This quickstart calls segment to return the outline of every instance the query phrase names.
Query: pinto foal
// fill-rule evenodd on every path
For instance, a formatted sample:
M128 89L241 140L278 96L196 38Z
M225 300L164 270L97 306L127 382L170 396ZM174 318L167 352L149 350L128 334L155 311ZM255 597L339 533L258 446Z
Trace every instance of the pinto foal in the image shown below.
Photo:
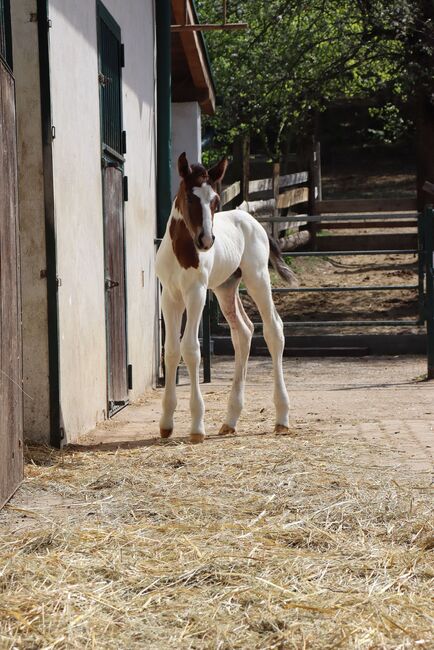
M204 404L199 385L200 347L198 337L199 326L208 288L212 289L230 328L235 354L235 371L229 398L226 417L219 434L235 433L236 425L243 406L246 371L254 327L244 310L238 291L241 278L260 312L264 327L264 337L272 358L274 381L274 401L276 412L275 434L283 434L289 431L289 400L283 376L282 361L284 339L282 322L273 304L268 267L269 258L280 276L290 283L294 278L293 273L285 264L277 247L260 224L245 211L238 210L216 213L219 198L214 189L215 183L223 178L228 163L225 158L208 171L200 164L190 166L184 152L177 161L181 181L179 191L173 204L166 231L157 255L156 271L162 285L162 309L166 328L165 351L166 381L160 423L160 433L163 438L169 437L173 430L173 417L176 406L176 371L182 356L188 368L191 384L190 408L191 412L190 440L194 443L203 442L205 436L204 417ZM184 335L180 341L181 320L185 308L188 313Z

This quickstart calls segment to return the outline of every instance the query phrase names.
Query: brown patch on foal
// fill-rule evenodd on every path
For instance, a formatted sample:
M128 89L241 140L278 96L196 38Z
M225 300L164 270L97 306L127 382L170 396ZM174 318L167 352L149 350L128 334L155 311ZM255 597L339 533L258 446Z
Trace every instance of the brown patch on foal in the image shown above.
M172 219L169 230L172 242L173 251L180 265L185 269L192 268L198 268L199 264L199 256L191 236L184 221L177 219Z

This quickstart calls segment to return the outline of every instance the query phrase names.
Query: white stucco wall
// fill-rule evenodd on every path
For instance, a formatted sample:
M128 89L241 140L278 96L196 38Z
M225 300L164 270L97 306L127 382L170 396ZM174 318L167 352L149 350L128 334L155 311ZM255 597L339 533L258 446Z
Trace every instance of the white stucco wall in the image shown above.
M103 228L101 179L100 127L97 47L96 4L94 0L50 0L50 44L52 111L56 135L53 145L54 185L58 272L62 282L59 292L60 369L61 414L67 442L74 441L106 416L106 357ZM129 200L125 207L126 261L128 313L128 362L133 364L134 387L130 394L132 400L153 383L155 300L154 257L155 215L155 134L154 123L155 71L153 0L106 0L105 5L121 27L126 63L123 73L123 118L128 140L125 171L129 178Z
M188 161L191 163L201 162L201 113L199 104L196 102L187 102L183 103L172 103L172 175L171 180L172 198L176 195L179 185L179 178L177 166L178 157L182 152L186 152Z
M19 202L22 302L24 402L24 438L49 443L49 403L47 305L46 281L40 274L46 268L45 245L45 229L42 154L42 146L37 23L30 20L30 15L36 13L36 0L12 0L11 9L14 72L16 92L19 181Z

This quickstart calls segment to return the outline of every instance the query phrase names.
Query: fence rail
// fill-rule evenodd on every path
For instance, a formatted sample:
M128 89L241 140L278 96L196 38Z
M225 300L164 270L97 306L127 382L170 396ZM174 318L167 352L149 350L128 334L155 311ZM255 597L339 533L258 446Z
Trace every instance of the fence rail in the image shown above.
M308 250L306 246L306 238L286 238L302 245L302 250L289 250L290 257L315 257L383 255L413 255L417 258L418 284L338 287L293 287L273 289L273 293L282 294L288 293L383 292L413 291L417 294L418 313L413 320L408 319L313 321L286 321L284 325L310 328L321 327L426 327L427 341L428 378L434 378L434 282L433 259L434 237L434 208L429 208L422 214L417 211L416 201L412 199L388 199L322 200L320 163L316 157L316 164L312 164L310 170L282 176L276 175L275 170L272 178L255 180L248 183L248 197L242 201L242 182L234 183L222 193L222 209L228 209L238 200L238 206L250 212L275 235L289 227L307 229L311 235ZM391 235L359 235L357 240L349 238L361 247L358 251L353 244L350 250L336 250L327 246L335 243L341 246L345 236L336 235L317 237L320 231L347 228L398 229L402 231ZM219 323L215 300L211 304L212 319L217 332ZM298 210L305 203L307 208L304 214L282 213L296 206ZM256 199L254 195L272 191L273 197ZM403 228L413 230L414 234L402 233Z

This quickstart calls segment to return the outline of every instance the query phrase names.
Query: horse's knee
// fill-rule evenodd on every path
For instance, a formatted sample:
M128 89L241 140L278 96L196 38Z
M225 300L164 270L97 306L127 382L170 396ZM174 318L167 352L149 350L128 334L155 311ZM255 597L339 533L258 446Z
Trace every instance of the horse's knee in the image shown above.
M200 363L200 346L199 341L192 342L190 341L181 341L181 351L182 357L187 365L195 363Z
M166 347L164 351L164 356L165 364L168 365L179 365L180 359L180 352L179 348L174 350L171 349Z

